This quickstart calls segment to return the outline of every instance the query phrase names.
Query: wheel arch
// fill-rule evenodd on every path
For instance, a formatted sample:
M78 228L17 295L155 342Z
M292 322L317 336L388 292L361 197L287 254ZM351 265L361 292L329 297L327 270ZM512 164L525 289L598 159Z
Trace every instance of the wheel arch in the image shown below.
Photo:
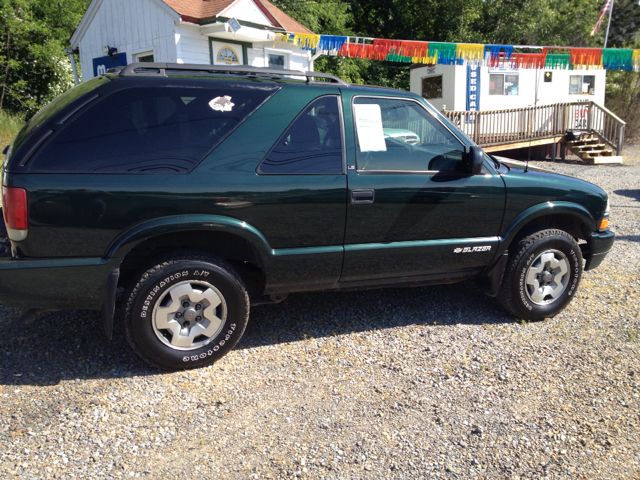
M529 208L516 217L505 230L501 238L501 243L503 247L503 251L507 249L516 241L540 229L555 228L566 231L576 239L588 239L590 233L596 230L595 221L587 209L581 205L568 202L546 202Z
M245 272L239 272L244 281L249 273L262 276L272 249L266 239L258 230L242 221L228 217L207 215L179 215L151 220L135 226L122 233L111 245L105 255L108 258L120 258L120 285L125 285L133 273L153 258L162 255L164 251L187 249L205 251L215 255L240 268L244 263L248 267ZM253 283L257 280L253 279L249 283Z

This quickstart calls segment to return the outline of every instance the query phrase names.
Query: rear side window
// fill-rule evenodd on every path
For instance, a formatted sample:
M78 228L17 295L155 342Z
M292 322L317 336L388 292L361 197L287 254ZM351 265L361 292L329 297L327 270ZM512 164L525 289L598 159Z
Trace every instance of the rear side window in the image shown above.
M343 174L342 147L342 130L337 96L323 96L310 103L288 128L262 162L258 169L259 174Z
M110 81L106 76L101 76L82 83L65 92L53 100L34 115L18 134L13 144L13 151L16 152L22 143L38 128L53 116L69 104L102 85Z
M189 171L218 143L277 90L279 86L230 86L226 83L224 87L212 88L168 87L128 88L109 95L94 106L81 112L59 133L52 138L36 155L31 162L30 170L44 172L149 173L180 173Z

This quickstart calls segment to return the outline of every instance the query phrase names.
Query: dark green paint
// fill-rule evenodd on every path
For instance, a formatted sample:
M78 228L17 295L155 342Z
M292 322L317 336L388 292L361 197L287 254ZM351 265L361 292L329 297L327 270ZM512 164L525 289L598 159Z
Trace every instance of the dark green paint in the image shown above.
M606 195L599 187L576 179L514 165L497 172L487 157L483 175L444 175L427 172L400 174L365 174L355 170L355 136L350 100L356 95L377 95L415 98L433 112L423 100L405 92L357 87L316 86L285 80L281 89L235 130L188 175L30 174L12 168L5 175L6 184L27 189L30 227L27 239L12 246L21 259L0 260L0 302L12 306L48 308L100 308L107 279L136 244L170 233L183 232L185 240L199 232L223 232L250 244L266 278L265 293L446 281L476 274L495 262L526 224L541 216L557 214L574 216L592 233L604 214ZM341 95L344 120L346 166L353 167L338 175L258 175L255 170L284 131L306 105L321 95ZM590 236L587 267L597 266L613 241L607 233ZM349 202L351 189L375 189L375 203L354 205ZM447 121L442 119L467 146L472 143ZM488 247L480 251L455 253L456 248ZM114 78L111 89L126 79Z

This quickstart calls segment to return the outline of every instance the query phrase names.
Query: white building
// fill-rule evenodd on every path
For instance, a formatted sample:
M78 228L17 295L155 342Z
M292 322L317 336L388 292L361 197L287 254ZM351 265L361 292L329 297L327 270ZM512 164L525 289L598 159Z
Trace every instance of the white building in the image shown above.
M83 79L87 80L113 67L140 61L179 63L266 66L297 70L312 70L313 65L310 52L289 44L274 45L273 35L278 32L313 33L266 0L93 0L71 39L71 45L74 50L79 49ZM234 32L232 19L237 19L240 29Z
M410 74L410 91L424 97L435 107L440 110L460 111L477 110L498 110L576 101L592 101L604 106L606 72L602 70L518 69L442 65L412 67Z

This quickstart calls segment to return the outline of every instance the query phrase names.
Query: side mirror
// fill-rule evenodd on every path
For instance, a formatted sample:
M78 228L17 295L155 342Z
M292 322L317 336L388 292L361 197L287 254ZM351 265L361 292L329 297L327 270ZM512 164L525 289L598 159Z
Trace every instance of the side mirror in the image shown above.
M3 151L3 153L2 151L3 155L7 155L8 151L10 147L10 145L7 145Z
M473 175L480 174L482 170L484 159L484 153L482 148L475 146L471 146L466 154L466 172Z

